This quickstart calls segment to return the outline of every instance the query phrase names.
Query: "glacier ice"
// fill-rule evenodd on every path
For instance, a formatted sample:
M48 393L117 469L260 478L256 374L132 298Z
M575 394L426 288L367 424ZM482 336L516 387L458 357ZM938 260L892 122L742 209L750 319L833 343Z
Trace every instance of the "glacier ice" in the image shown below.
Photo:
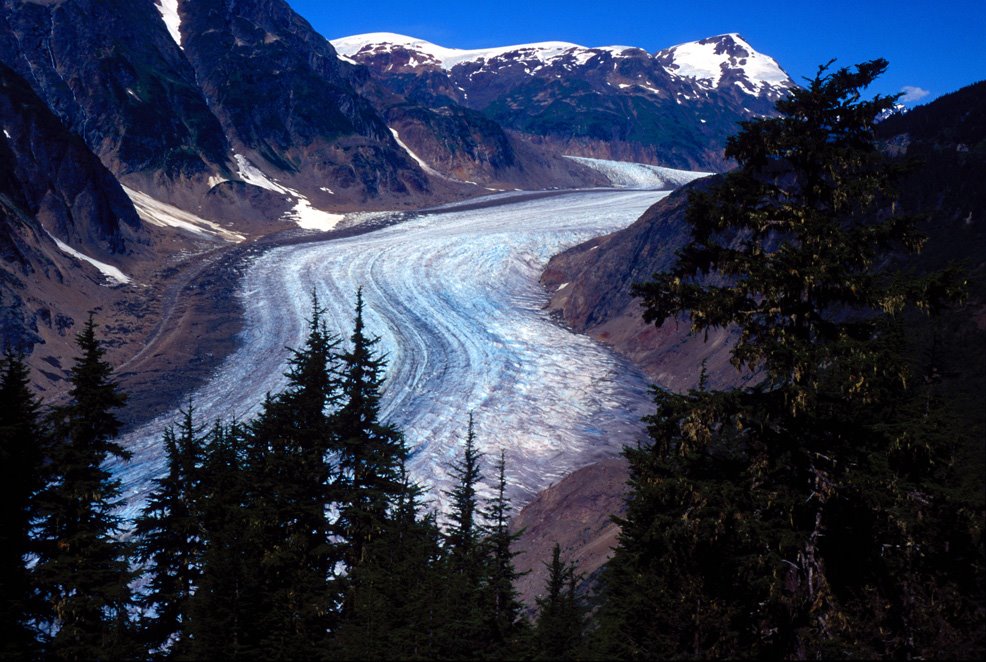
M288 348L302 345L313 286L326 308L330 329L345 339L349 336L356 289L363 286L368 331L381 337L379 348L389 360L381 410L385 419L402 427L413 453L410 467L414 477L429 487L438 508L449 485L448 462L458 455L468 413L474 411L480 448L491 456L506 448L510 491L518 505L577 467L614 454L641 435L640 417L649 411L649 388L641 374L606 348L559 325L542 309L548 296L537 281L549 257L572 245L628 225L668 192L611 190L568 193L534 200L505 196L503 204L477 209L452 206L419 215L403 223L355 237L277 248L258 257L244 275L240 295L246 313L240 346L192 398L202 420L245 418L256 411L265 394L283 388ZM164 472L160 438L164 425L178 417L172 412L130 433L123 442L135 454L131 463L112 466L124 482L129 511L139 507L154 477Z
M642 189L671 189L679 187L692 181L713 174L708 172L682 170L642 163L610 160L566 155L565 157L597 171L608 179L612 187L619 188Z

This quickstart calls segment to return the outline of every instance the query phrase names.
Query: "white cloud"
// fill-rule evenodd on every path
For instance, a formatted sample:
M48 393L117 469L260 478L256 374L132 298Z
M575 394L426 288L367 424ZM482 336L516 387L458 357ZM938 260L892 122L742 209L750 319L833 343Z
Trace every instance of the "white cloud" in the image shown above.
M931 93L927 90L916 86L906 85L901 88L902 96L899 101L906 103L914 103L926 97Z

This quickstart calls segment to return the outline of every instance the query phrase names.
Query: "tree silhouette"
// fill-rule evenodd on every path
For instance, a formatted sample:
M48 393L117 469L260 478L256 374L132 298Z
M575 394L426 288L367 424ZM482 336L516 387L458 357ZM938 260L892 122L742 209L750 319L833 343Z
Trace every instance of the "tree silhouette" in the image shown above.
M111 456L126 460L131 455L113 440L121 426L113 411L126 401L114 381L111 367L104 359L105 352L95 336L96 325L91 314L76 340L81 353L71 370L70 403L55 410L51 481L38 496L37 561L32 575L36 589L44 605L39 619L47 640L47 650L52 656L70 659L117 659L131 655L134 647L128 613L132 605L128 545L119 538L121 521L114 511L119 502L120 483L101 465Z

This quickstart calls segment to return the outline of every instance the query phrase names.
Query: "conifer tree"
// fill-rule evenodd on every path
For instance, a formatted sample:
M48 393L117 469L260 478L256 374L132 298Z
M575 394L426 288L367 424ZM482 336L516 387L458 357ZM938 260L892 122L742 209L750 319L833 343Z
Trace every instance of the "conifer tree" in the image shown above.
M740 164L706 191L692 194L686 218L693 234L675 270L639 287L648 322L688 313L694 332L720 327L735 330L734 365L760 376L755 386L718 391L656 392L657 412L649 420L653 445L628 450L631 492L616 555L609 565L600 631L605 655L629 658L765 656L769 657L902 656L931 654L932 628L915 628L914 603L956 592L955 579L922 572L914 544L926 554L950 556L948 543L915 539L913 533L927 516L913 494L930 495L928 483L903 488L902 476L886 464L899 435L886 427L910 383L899 326L900 313L908 303L933 312L959 284L951 273L909 279L886 271L890 251L916 252L924 240L914 231L914 219L896 213L894 183L901 169L881 156L872 140L875 120L894 103L892 96L861 100L861 91L887 67L879 60L828 73L823 66L813 81L776 105L781 116L743 123L742 132L729 141L726 154ZM936 630L951 618L939 607Z
M30 389L29 370L22 356L8 350L0 363L0 486L0 577L0 659L32 657L37 652L34 633L28 624L30 608L31 583L24 563L31 546L30 533L34 494L43 485L42 470L45 447L45 432L41 421L40 404Z
M334 599L330 576L337 561L326 512L332 502L332 459L329 452L339 444L329 414L340 396L333 351L336 342L327 332L316 293L312 292L312 311L305 345L299 350L293 350L286 376L289 380L285 391L267 399L262 412L250 427L251 460L249 464L255 496L250 505L262 554L260 571L264 585L263 634L262 650L265 657L292 659L312 657L321 648L332 625Z
M433 515L420 513L422 489L407 477L406 470L401 468L403 489L394 505L390 518L378 537L368 545L366 560L351 572L353 603L335 637L329 656L345 659L433 659L437 657L437 641L445 623L435 606L440 603L443 587L441 569L441 536Z
M337 500L333 490L334 459L330 455L338 446L338 432L334 429L331 414L339 407L341 383L336 349L339 340L327 332L324 317L325 311L319 303L315 290L311 293L312 307L308 335L303 349L293 351L289 362L288 385L277 401L284 417L290 450L296 456L292 473L284 478L300 489L293 509L295 518L294 526L305 540L301 543L306 549L305 553L313 573L322 577L319 590L327 589L324 584L338 558L329 540L332 527L325 510Z
M521 616L523 607L514 583L523 575L515 570L513 559L519 554L511 550L511 545L521 537L524 531L512 532L508 529L512 507L506 493L506 451L502 449L494 468L497 478L494 496L489 501L483 516L487 523L484 542L486 549L486 568L484 608L493 647L498 650L493 656L500 657L509 656L511 646L516 646L526 624Z
M264 608L259 573L261 556L250 514L251 476L247 470L246 432L240 424L235 423L227 426L216 421L210 433L201 474L199 510L205 543L198 588L190 601L187 652L190 659L254 659L260 657L259 649L261 613Z
M477 488L482 479L480 465L482 454L477 447L473 414L469 413L466 435L461 459L452 463L450 472L456 483L453 489L445 493L450 499L450 507L446 546L454 557L472 560L477 554L482 531L479 502Z
M446 623L439 651L439 657L464 658L485 655L492 643L484 602L487 557L482 542L483 526L477 489L482 479L480 464L482 455L477 447L473 415L469 414L466 435L460 459L451 464L450 473L455 482L453 488L445 493L450 499L444 546L445 591L440 607L444 610Z
M194 422L194 408L189 401L177 430L170 426L165 430L163 441L169 472L156 481L157 485L135 524L136 558L147 565L147 583L139 601L145 614L141 624L141 640L150 652L166 653L181 658L187 650L191 602L201 574L205 543L202 526L200 482L204 452L202 429Z
M584 617L575 593L577 579L574 565L562 562L560 547L557 543L553 547L551 563L544 563L549 571L545 584L545 594L537 599L539 613L535 630L535 659L544 660L560 660L571 659L581 644L584 626Z
M368 336L365 331L363 294L361 288L357 293L353 330L348 351L342 353L341 404L332 421L338 440L337 452L338 470L336 486L340 504L337 532L342 538L345 549L341 557L346 567L352 570L365 560L367 548L385 526L390 510L403 489L400 472L407 455L403 437L395 427L380 421L380 392L384 378L385 358L377 355L374 348L380 339Z
M113 512L118 503L120 484L102 465L110 456L128 460L130 454L113 440L121 426L113 411L123 405L125 399L113 378L111 366L103 359L105 352L95 336L96 325L91 314L76 340L81 353L71 370L70 403L55 411L54 424L55 441L52 451L53 476L38 498L40 520L37 529L37 562L33 572L34 584L45 605L39 619L47 637L47 654L68 659L120 659L132 653L129 611L133 603L129 585L132 575L128 566L129 546L118 537L121 531L119 518Z

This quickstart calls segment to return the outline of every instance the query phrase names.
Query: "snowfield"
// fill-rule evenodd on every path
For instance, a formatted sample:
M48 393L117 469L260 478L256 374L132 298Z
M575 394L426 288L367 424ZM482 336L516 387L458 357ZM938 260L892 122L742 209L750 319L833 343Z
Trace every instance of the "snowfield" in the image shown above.
M491 457L505 447L512 495L518 506L568 472L602 457L610 457L642 435L641 417L651 410L646 381L634 368L605 348L556 324L542 309L548 297L537 280L549 258L569 246L628 225L668 192L642 191L594 191L563 194L535 200L506 200L500 205L478 209L449 207L375 232L349 238L275 249L259 257L245 273L241 294L246 313L242 345L193 398L202 422L254 414L265 393L282 389L289 346L301 347L310 310L309 292L316 288L333 331L348 340L357 287L363 286L368 330L382 339L378 348L388 356L388 373L382 407L384 419L401 427L412 450L412 475L431 488L430 496L440 508L449 485L448 463L459 454L468 414L474 412L480 448ZM138 508L151 485L150 479L164 471L160 438L163 425L178 418L174 412L138 429L123 441L135 454L131 463L113 467L124 482L130 512Z

